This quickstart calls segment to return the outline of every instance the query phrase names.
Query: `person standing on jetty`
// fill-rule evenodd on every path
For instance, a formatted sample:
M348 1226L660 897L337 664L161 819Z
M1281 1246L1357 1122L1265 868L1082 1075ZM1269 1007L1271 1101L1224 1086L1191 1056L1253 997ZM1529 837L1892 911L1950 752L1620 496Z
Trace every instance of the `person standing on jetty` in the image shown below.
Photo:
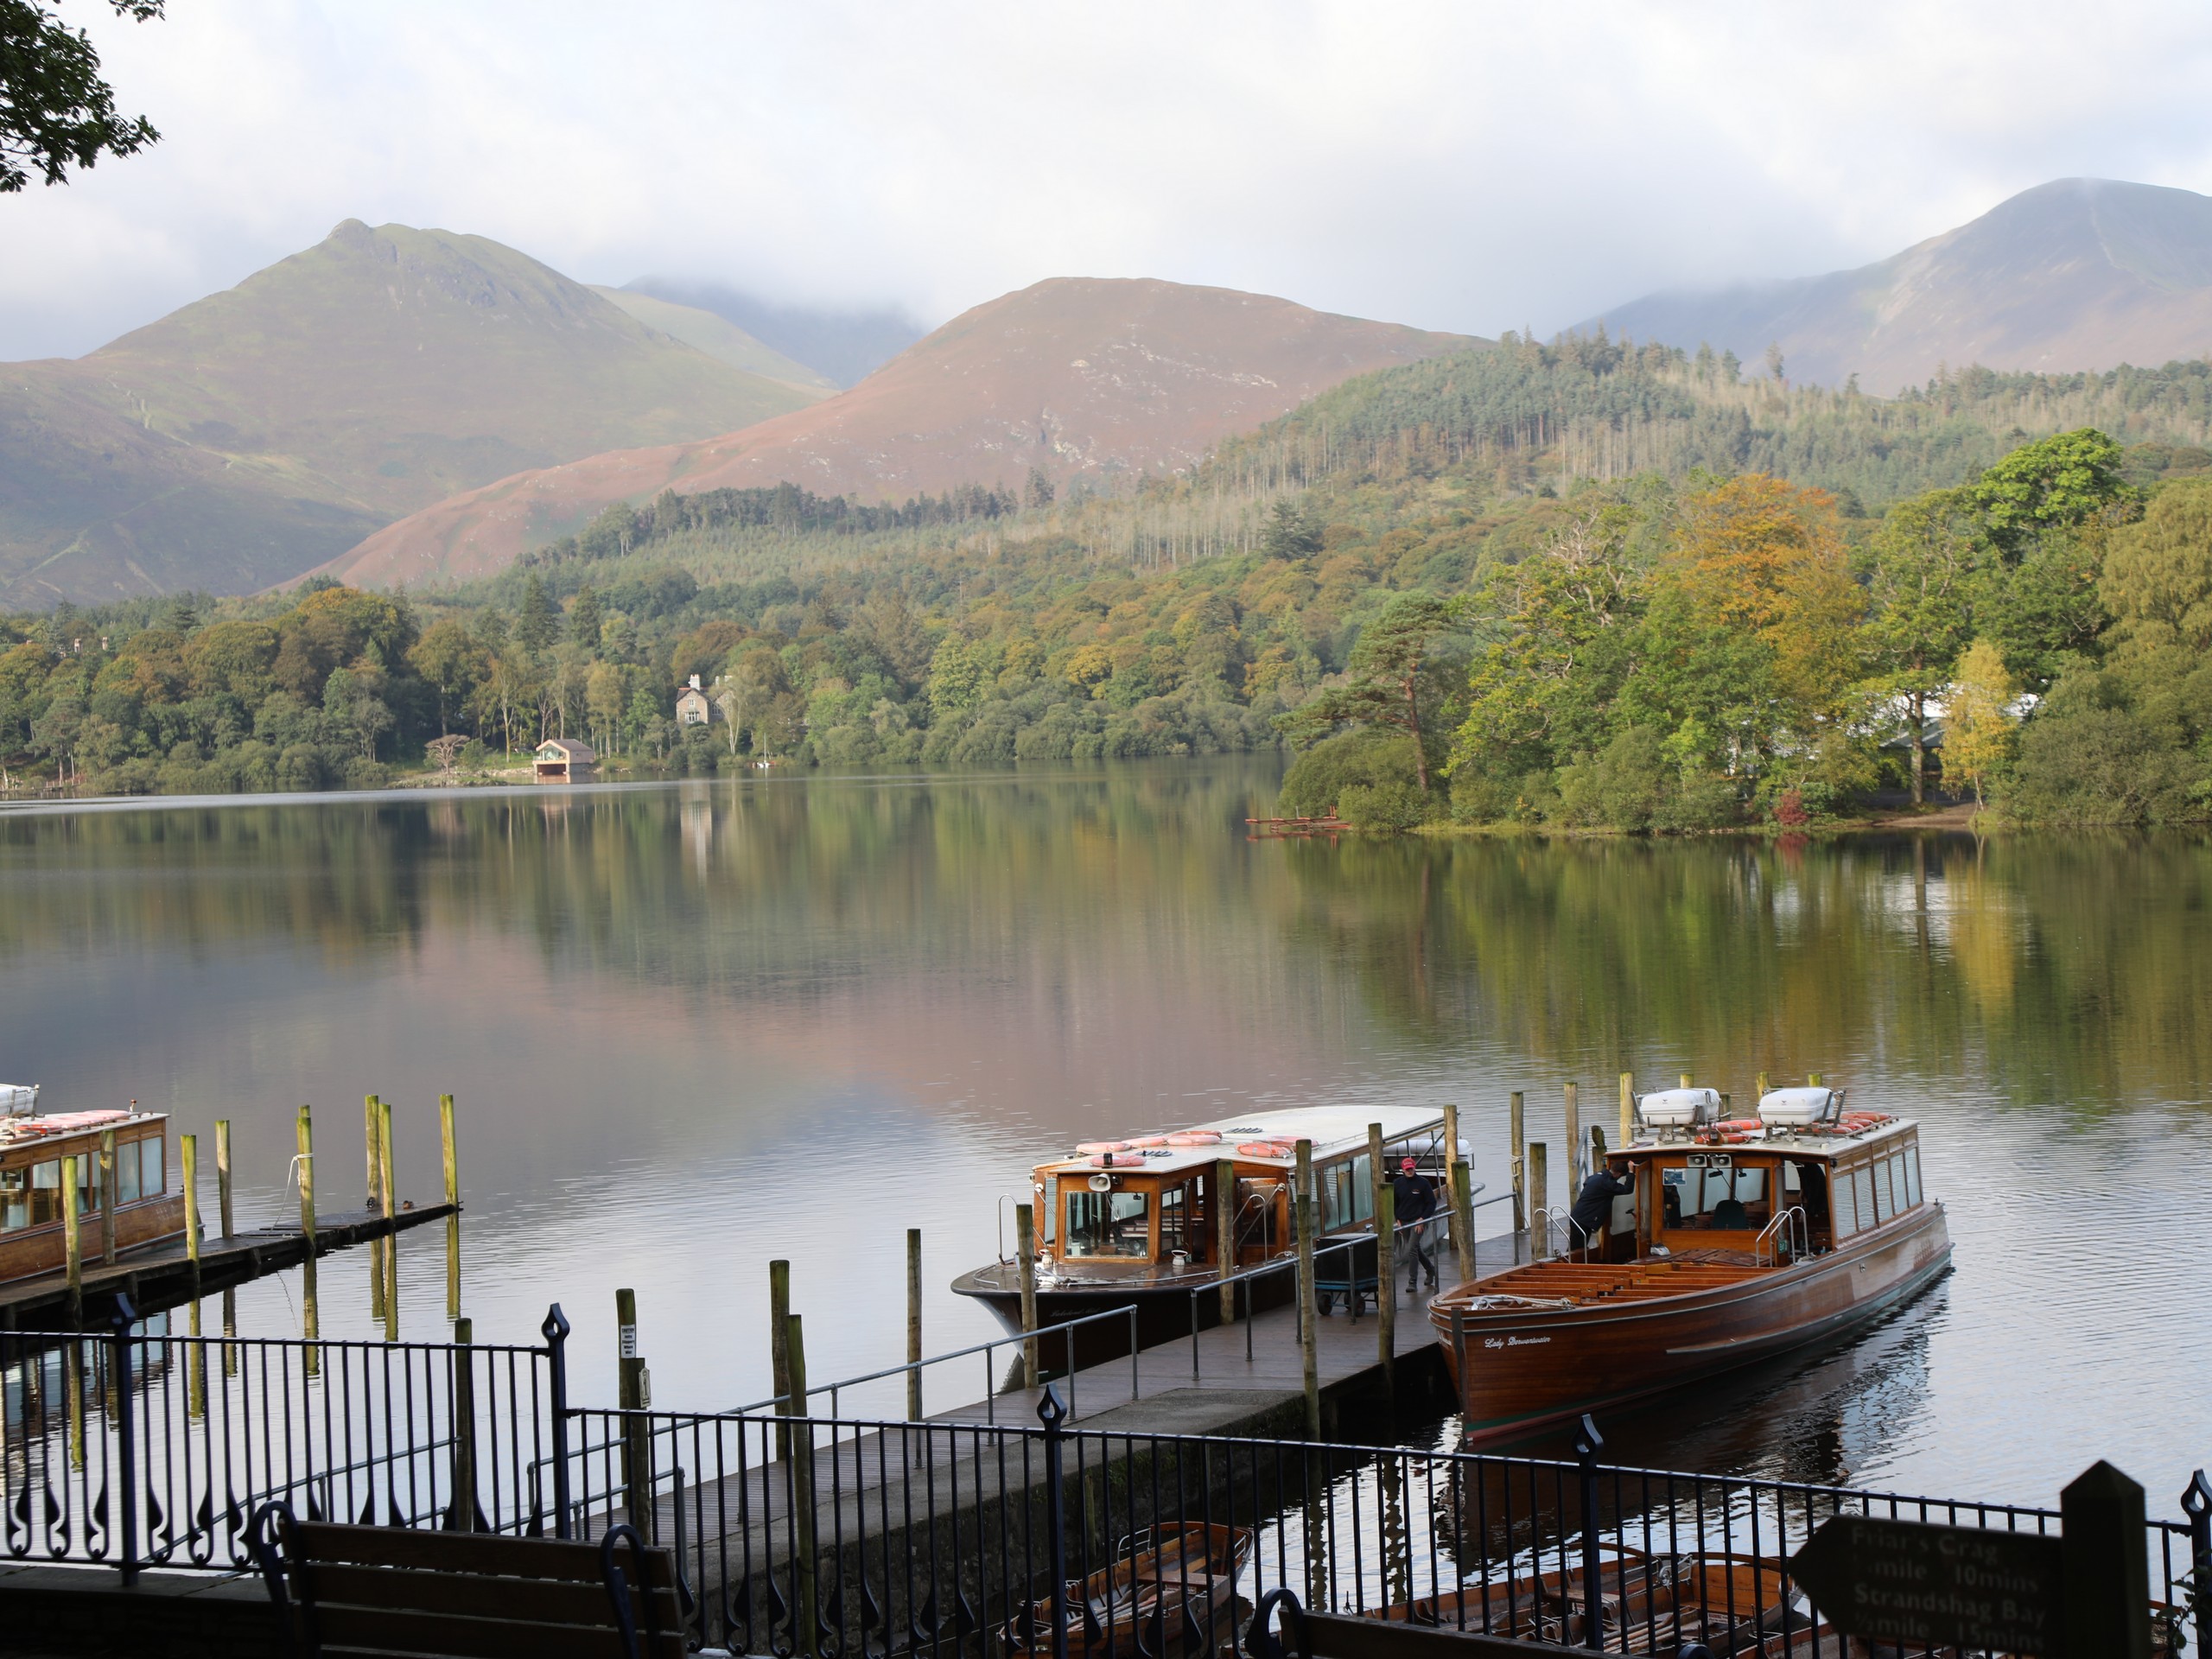
M1602 1245L1609 1228L1616 1199L1634 1194L1635 1187L1625 1160L1615 1159L1606 1166L1594 1170L1584 1184L1571 1212L1569 1248L1586 1255L1592 1243Z
M1433 1292L1439 1288L1436 1266L1427 1242L1428 1223L1437 1206L1434 1184L1419 1173L1414 1157L1403 1157L1398 1173L1392 1179L1395 1219L1409 1243L1407 1291L1409 1295L1417 1292L1419 1279L1425 1270L1428 1288Z

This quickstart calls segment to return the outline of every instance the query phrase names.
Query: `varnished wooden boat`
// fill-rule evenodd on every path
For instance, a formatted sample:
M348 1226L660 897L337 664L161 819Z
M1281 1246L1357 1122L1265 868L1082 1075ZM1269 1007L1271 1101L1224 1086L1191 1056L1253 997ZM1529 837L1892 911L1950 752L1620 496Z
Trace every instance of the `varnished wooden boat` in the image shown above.
M1208 1639L1228 1635L1237 1577L1249 1564L1257 1535L1249 1529L1192 1522L1167 1527L1124 1541L1111 1565L1066 1585L1067 1652L1087 1659L1202 1649ZM1047 1597L1033 1603L1008 1624L1007 1645L1017 1652L1052 1652L1052 1601Z
M1600 1559L1598 1575L1600 1649L1618 1653L1671 1652L1687 1643L1701 1643L1720 1656L1780 1659L1814 1652L1816 1637L1826 1637L1828 1653L1842 1652L1828 1626L1817 1624L1802 1597L1786 1585L1782 1562L1775 1557L1734 1554L1669 1556L1620 1549ZM1376 1617L1427 1626L1470 1630L1566 1647L1588 1647L1588 1600L1580 1567L1491 1578L1388 1610Z
M1779 1090L1763 1100L1760 1119L1721 1121L1711 1090L1674 1090L1638 1102L1644 1135L1620 1152L1635 1185L1592 1238L1554 1231L1547 1243L1560 1254L1446 1293L1428 1310L1459 1395L1470 1443L1495 1442L1682 1386L1845 1332L1905 1303L1948 1270L1951 1249L1942 1206L1922 1192L1916 1125L1888 1114L1844 1113L1840 1093L1810 1089Z
M125 1250L181 1236L185 1219L182 1192L168 1192L165 1115L133 1109L41 1114L34 1111L0 1118L0 1282L56 1272L66 1265L64 1181L77 1187L79 1247L84 1260L97 1261L107 1252L111 1229L115 1250Z
M1373 1211L1367 1126L1382 1122L1386 1171L1411 1155L1440 1195L1435 1235L1441 1239L1446 1170L1441 1112L1422 1108L1303 1108L1259 1112L1179 1130L1087 1143L1033 1168L1029 1186L1039 1230L1034 1294L1039 1329L1134 1306L1140 1348L1189 1334L1194 1306L1201 1329L1217 1323L1223 1265L1235 1273L1279 1262L1283 1270L1244 1280L1232 1290L1239 1313L1286 1305L1293 1297L1291 1194L1298 1140L1312 1141L1320 1243L1371 1234ZM1039 1362L1048 1373L1099 1363L1129 1352L1127 1319L1102 1319L1081 1328L1071 1357L1061 1335L1039 1340ZM1021 1331L1020 1266L1009 1257L959 1276L950 1287L986 1304L1011 1334ZM1227 1191L1217 1191L1221 1161L1234 1166ZM1222 1249L1225 1207L1231 1242ZM1340 1257L1323 1256L1322 1278Z

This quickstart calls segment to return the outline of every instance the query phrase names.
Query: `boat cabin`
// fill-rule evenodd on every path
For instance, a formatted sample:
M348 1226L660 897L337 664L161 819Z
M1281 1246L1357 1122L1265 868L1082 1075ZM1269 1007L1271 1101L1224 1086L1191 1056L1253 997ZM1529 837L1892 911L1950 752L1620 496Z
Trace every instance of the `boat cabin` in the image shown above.
M1643 1096L1637 1103L1642 1133L1637 1141L1611 1155L1627 1160L1637 1191L1617 1200L1599 1236L1586 1237L1570 1224L1552 1244L1592 1259L1612 1262L1693 1252L1727 1252L1771 1263L1826 1252L1918 1207L1923 1202L1916 1124L1887 1114L1846 1111L1843 1092L1816 1086L1771 1090L1754 1119L1724 1119L1722 1097L1711 1090L1684 1089Z
M1383 1124L1385 1169L1393 1172L1408 1154L1438 1187L1440 1211L1446 1166L1440 1114L1420 1108L1304 1109L1251 1114L1174 1132L1081 1143L1071 1155L1037 1166L1032 1175L1032 1198L1039 1223L1039 1255L1064 1274L1122 1274L1217 1268L1220 1204L1232 1206L1235 1267L1254 1265L1281 1255L1294 1241L1292 1206L1298 1140L1312 1141L1319 1234L1363 1230L1373 1219L1373 1192L1368 1125ZM1223 1187L1217 1166L1225 1160L1232 1166L1233 1192Z
M183 1226L183 1195L169 1193L165 1114L101 1110L0 1117L0 1281L59 1271L66 1266L66 1182L76 1190L80 1253L92 1261L105 1254L111 1228L118 1250L180 1235Z

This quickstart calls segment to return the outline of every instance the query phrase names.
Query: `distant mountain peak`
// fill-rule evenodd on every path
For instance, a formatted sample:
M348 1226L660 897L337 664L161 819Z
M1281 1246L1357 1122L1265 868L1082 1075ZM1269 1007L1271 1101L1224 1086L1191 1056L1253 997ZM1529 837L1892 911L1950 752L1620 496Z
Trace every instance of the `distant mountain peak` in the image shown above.
M2212 198L2186 189L2088 177L2054 180L2011 196L1976 219L1867 266L1816 276L1650 295L1604 315L1615 331L1690 348L1705 342L1753 361L1778 342L1793 379L1839 385L1854 373L1868 390L1885 393L1929 379L1942 365L2064 373L2196 357L2212 347Z

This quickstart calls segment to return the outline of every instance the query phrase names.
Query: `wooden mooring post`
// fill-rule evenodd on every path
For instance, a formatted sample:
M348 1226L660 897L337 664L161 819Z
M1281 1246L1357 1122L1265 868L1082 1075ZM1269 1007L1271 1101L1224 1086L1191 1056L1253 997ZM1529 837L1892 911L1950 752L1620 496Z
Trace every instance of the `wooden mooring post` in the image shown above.
M790 1262L776 1258L768 1264L771 1337L770 1353L775 1414L786 1418L795 1414L797 1407L792 1398L789 1349L790 1332ZM787 1427L779 1426L776 1435L779 1458L789 1459L790 1433Z
M1524 1142L1524 1093L1516 1090L1510 1096L1509 1123L1513 1226L1516 1234L1525 1230L1529 1225L1526 1205L1526 1172Z
M1548 1213L1548 1149L1545 1142L1529 1143L1527 1151L1530 1204L1531 1261L1549 1259L1551 1230Z
M398 1340L398 1302L396 1237L388 1230L380 1242L380 1255L372 1263L372 1270L381 1269L384 1338L388 1343ZM383 1218L389 1224L396 1211L393 1171L391 1104L378 1100L378 1134L379 1194Z
M1381 1122L1370 1122L1368 1130L1377 1274L1376 1292L1378 1361L1383 1371L1386 1392L1395 1401L1395 1342L1396 1297L1395 1287L1395 1192L1383 1169L1383 1130ZM1355 1304L1357 1294L1356 1265L1348 1275Z
M797 1653L810 1656L817 1653L821 1621L817 1582L817 1516L815 1495L814 1446L810 1421L794 1424L790 1459L798 1577L797 1606L793 1609L793 1632ZM806 1373L802 1315L788 1316L786 1361L798 1417L806 1418Z
M62 1157L59 1165L64 1227L65 1261L69 1316L72 1321L81 1325L83 1311L81 1225L79 1213L79 1170L82 1154Z
M1235 1236L1236 1216L1236 1180L1234 1161L1224 1158L1214 1164L1212 1188L1217 1273L1221 1281L1218 1291L1218 1321L1224 1327L1232 1323L1235 1316L1236 1287L1231 1280L1236 1269Z
M906 1374L907 1419L918 1421L923 1416L923 1391L920 1363L923 1358L923 1285L921 1229L909 1229L906 1236L906 1359L910 1369Z
M620 1455L626 1521L648 1540L654 1538L651 1428L641 1416L624 1415ZM618 1288L615 1296L618 1326L618 1408L625 1414L642 1414L649 1405L647 1371L639 1345L636 1296L633 1288Z
M111 1129L103 1131L99 1141L98 1192L101 1220L103 1265L113 1266L117 1256L116 1219L119 1194L116 1133Z
M231 1125L230 1119L217 1120L214 1126L219 1225L222 1237L227 1240L234 1235ZM235 1376L238 1357L231 1339L236 1337L236 1303L234 1288L227 1287L222 1292L223 1368L226 1376Z
M1017 1270L1020 1275L1020 1313L1025 1338L1022 1346L1024 1389L1033 1391L1039 1385L1039 1346L1033 1333L1037 1328L1034 1220L1033 1206L1027 1203L1015 1205L1017 1243Z
M1306 1433L1309 1440L1318 1440L1321 1434L1319 1383L1314 1236L1313 1143L1309 1138L1296 1141L1294 1206L1296 1231L1297 1289L1300 1299L1299 1324Z
M1581 1174L1582 1140L1579 1097L1579 1083L1569 1080L1565 1085L1564 1105L1564 1136L1568 1160L1563 1172L1566 1190L1570 1198L1578 1188Z
M315 1198L311 1108L304 1103L299 1109L296 1125L296 1168L301 1229L306 1252L302 1266L302 1297L303 1335L310 1344L319 1336L318 1255L315 1226ZM309 1345L302 1358L303 1371L310 1376L319 1373L319 1350Z
M1636 1111L1632 1073L1625 1071L1619 1074L1618 1128L1620 1146L1626 1147L1634 1142L1636 1129Z
M448 1529L464 1532L476 1531L478 1503L475 1381L473 1357L473 1319L457 1317L454 1322L454 1389L452 1418L451 1504L446 1523Z
M1451 1166L1449 1185L1456 1262L1461 1284L1473 1281L1477 1269L1471 1166L1466 1159L1455 1159Z
M460 1200L457 1169L457 1150L454 1097L449 1093L439 1096L442 1172L445 1202L457 1210L446 1217L447 1318L458 1320L461 1308L461 1248L458 1206Z

